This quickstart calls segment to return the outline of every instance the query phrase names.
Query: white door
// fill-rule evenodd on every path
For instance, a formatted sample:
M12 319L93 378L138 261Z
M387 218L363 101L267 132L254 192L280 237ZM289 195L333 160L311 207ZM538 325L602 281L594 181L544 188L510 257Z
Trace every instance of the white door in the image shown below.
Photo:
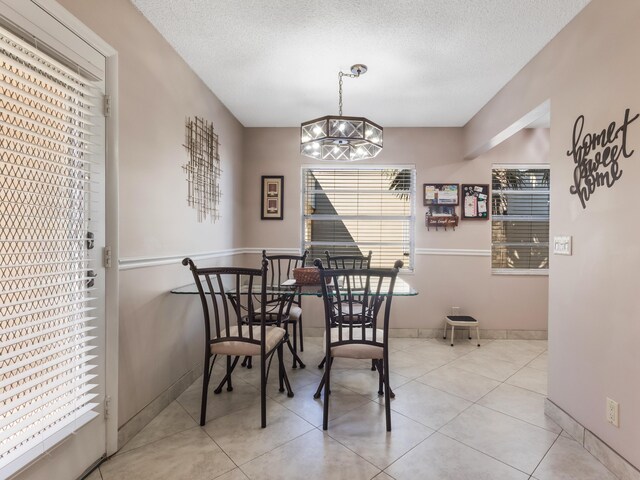
M105 276L101 258L105 243L105 122L103 110L105 59L35 4L22 0L0 0L0 479L17 473L17 478L75 479L106 453L106 431L104 413L105 383Z

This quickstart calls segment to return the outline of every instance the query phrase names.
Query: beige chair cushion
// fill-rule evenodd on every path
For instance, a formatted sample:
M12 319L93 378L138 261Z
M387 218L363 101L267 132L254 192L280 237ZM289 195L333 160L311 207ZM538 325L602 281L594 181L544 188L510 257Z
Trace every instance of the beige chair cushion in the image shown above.
M225 341L211 344L211 354L238 356L260 356L260 344L254 344L242 341ZM265 327L266 335L266 352L269 352L276 347L283 338L285 334L285 330L279 327L271 326ZM221 331L221 337L232 336L239 336L238 327L236 326L230 328L228 336L225 331ZM258 341L261 337L260 326L253 326L253 338ZM248 324L247 326L242 326L242 336L248 339L250 333Z
M295 321L299 320L302 314L302 308L296 305L292 305L290 309L289 316L290 319Z
M349 344L331 347L331 356L338 357L360 359L383 359L383 347L379 346L363 344ZM339 336L338 327L331 329L331 342L339 342ZM353 328L353 340L362 340L362 328ZM365 340L373 341L373 328L365 328ZM384 334L383 330L377 328L376 333L376 342L383 343ZM343 342L349 338L349 328L342 327Z

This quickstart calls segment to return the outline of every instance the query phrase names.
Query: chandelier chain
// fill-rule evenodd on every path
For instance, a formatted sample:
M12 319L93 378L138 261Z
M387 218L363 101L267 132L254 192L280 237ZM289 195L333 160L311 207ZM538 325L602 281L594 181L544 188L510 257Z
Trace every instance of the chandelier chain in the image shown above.
M343 94L342 96L343 88L343 77L356 78L360 76L360 73L356 74L345 73L341 71L340 71L338 75L339 75L339 116L343 116Z

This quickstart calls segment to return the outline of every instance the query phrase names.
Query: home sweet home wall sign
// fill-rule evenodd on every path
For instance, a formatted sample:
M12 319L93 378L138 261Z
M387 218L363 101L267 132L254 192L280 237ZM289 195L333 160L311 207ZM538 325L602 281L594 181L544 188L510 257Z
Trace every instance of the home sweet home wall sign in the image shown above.
M640 117L639 113L631 117L630 109L626 109L621 125L612 120L608 127L598 132L583 134L585 119L584 115L580 115L576 120L573 127L572 148L567 151L567 156L572 157L575 165L573 177L573 184L570 188L570 193L578 196L584 210L588 201L597 188L605 186L609 189L622 177L623 171L619 163L620 157L627 158L631 157L635 151L628 146L628 136L629 126Z

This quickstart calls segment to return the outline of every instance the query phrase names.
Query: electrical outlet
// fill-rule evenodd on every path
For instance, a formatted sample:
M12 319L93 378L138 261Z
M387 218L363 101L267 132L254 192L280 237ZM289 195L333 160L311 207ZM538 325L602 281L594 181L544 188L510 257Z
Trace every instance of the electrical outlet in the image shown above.
M606 413L608 422L617 427L619 427L619 404L615 401L607 397L607 411Z

